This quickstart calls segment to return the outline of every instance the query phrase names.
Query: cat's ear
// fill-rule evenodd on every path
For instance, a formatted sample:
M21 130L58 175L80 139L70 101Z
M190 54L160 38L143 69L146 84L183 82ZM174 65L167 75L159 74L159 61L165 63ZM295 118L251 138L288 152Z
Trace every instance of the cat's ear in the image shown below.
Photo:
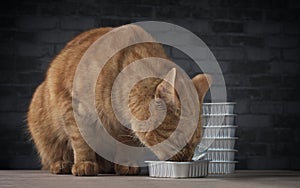
M174 106L177 107L179 106L179 99L173 86L175 86L176 74L176 68L172 68L167 74L162 82L156 87L155 98L155 99L159 98L164 100L165 102L166 103Z
M210 75L206 74L199 74L195 76L192 80L195 87L197 91L199 99L199 101L203 101L203 99L206 93L210 87L212 83L212 77Z

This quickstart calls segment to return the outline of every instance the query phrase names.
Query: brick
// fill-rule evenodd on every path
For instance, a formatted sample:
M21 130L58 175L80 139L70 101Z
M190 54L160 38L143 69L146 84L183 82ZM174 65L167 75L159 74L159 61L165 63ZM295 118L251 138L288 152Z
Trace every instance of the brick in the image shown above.
M135 6L134 11L131 13L133 13L133 17L139 17L137 18L145 17L149 17L147 18L151 17L149 18L153 17L155 12L154 11L154 7L150 6Z
M265 42L267 46L277 48L286 48L297 47L295 46L299 45L299 39L297 40L296 41L295 37L291 37L285 36L286 37L278 36L270 36L266 38Z
M272 126L271 121L271 117L268 115L238 115L237 118L237 125L243 127L270 127Z
M238 99L233 102L237 102L236 103L234 111L236 114L249 114L250 110L250 100L246 99Z
M300 25L296 23L292 22L287 22L283 23L283 33L286 34L296 34L296 35L300 33Z
M71 16L77 15L80 16L91 16L95 17L95 15L100 14L102 15L102 10L104 9L101 9L101 4L96 4L96 1L92 1L94 2L81 2L77 3L77 4L76 8L71 8L67 11L70 11L71 13L72 14L67 14ZM72 13L75 10L77 11L73 13ZM64 13L63 15L65 15ZM112 15L114 15L113 13Z
M172 18L172 19L176 18L180 18L189 17L190 15L189 9L188 8L184 9L182 7L178 6L161 6L159 7L155 7L155 14L157 18Z
M21 169L26 170L24 169L40 170L40 166L38 156L36 155L32 155L32 154L30 155L13 156L9 156L9 158L4 157L0 159L2 160L0 161L7 161L6 163L2 164L1 165L2 169L16 169L20 170Z
M219 48L215 49L212 49L213 54L216 58L218 60L239 60L244 59L245 55L243 49L239 48Z
M262 94L263 92L266 99L274 100L274 101L278 100L283 101L281 100L288 101L294 101L299 100L300 90L297 88L278 88L274 89L266 89L262 90Z
M1 29L11 28L15 28L16 26L16 19L15 17L11 15L12 16L0 16L1 21L0 26Z
M283 143L281 142L282 143L277 143L271 144L271 152L272 156L295 156L295 151L296 151L294 147L293 148L292 143L284 142ZM284 153L281 152L284 151Z
M243 60L239 60L237 61L218 61L224 75L225 74L238 74L245 75L245 76L241 78L243 79L247 78L248 75L257 74L263 74L269 71L270 67L270 66L268 63L259 61L250 61L244 62Z
M16 49L16 54L20 56L40 57L49 56L53 56L54 52L53 49L54 51L53 45L47 44L38 44L26 42L21 42L17 44Z
M155 33L154 37L156 38L163 39L163 41L168 41L169 44L167 45L174 46L179 46L183 48L189 48L189 50L193 50L194 47L198 49L203 46L197 46L199 45L198 42L195 46L195 42L194 40L189 33L180 33L177 31L169 31L171 32L167 32ZM194 46L190 47L190 45L194 45ZM186 45L187 44L189 45Z
M32 42L36 41L37 37L37 36L36 32L28 32L19 31L15 32L15 40L25 42Z
M176 20L176 25L177 25L184 28L189 30L190 31L194 33L198 33L202 35L205 34L207 34L211 32L211 28L208 20L201 19L195 20L193 20L179 19L180 20Z
M13 71L4 71L0 70L0 84L15 83L16 78L15 77L15 72Z
M14 29L4 29L6 30L2 30L0 33L0 41L8 42L12 42L15 38L15 33L16 33Z
M270 60L272 56L271 57L271 53L270 50L269 50L265 48L252 48L248 47L246 50L246 57L248 60L259 61L266 61Z
M249 88L233 87L229 87L231 88L227 88L227 91L228 99L233 100L233 101L237 99L246 99L257 100L262 98L262 95L260 90L256 88L252 88L248 89Z
M236 142L250 143L256 140L257 134L257 132L255 128L249 127L244 127L238 126L236 130L236 135L234 136L238 137L238 141ZM245 147L242 145L240 145L240 147Z
M0 45L0 55L10 56L14 55L14 48L15 48L13 43L9 42L1 42Z
M188 60L178 59L177 61L175 58L174 62L179 66L186 72L187 72L187 73L191 71L192 64L191 66L191 64L193 63Z
M283 106L284 106L282 102L260 101L254 101L256 102L251 102L251 106L250 107L251 113L256 114L282 114L283 112Z
M300 84L299 82L300 76L298 75L285 75L287 76L283 76L282 85L283 87L288 88L288 87L293 88L299 88Z
M3 128L1 133L0 131L0 143L10 142L14 142L27 141L29 140L29 136L27 131L26 130L12 129L8 129L4 128Z
M4 4L6 5L2 5L0 8L0 11L2 15L7 15L12 14L10 15L15 15L16 11L16 8L15 1L11 1L13 2L8 2Z
M277 10L279 9L272 10L266 10L264 16L264 17L266 20L277 21L290 21L299 20L299 13L298 15L299 10L295 10L291 9L287 11L283 10Z
M244 1L240 2L242 1L231 1L215 0L211 0L210 2L209 0L209 5L213 7L237 7L242 8L251 7L251 6L253 2Z
M16 62L15 67L17 71L27 71L42 70L42 64L41 60L35 57L19 56L16 57Z
M290 131L293 131L289 128L276 128L272 129L266 128L260 128L257 135L257 142L266 143L282 143L293 142L292 132Z
M13 56L4 55L0 55L1 62L0 63L0 70L9 70L11 71L15 69L15 57Z
M190 15L189 17L197 19L195 20L200 19L209 19L217 15L213 14L212 10L208 9L204 7L200 6L202 8L196 7L195 8L193 4L193 7L190 7L191 11L190 9L189 15ZM218 11L218 15L220 15L220 11ZM201 1L196 1L199 2Z
M108 4L102 4L99 8L101 11L101 16L106 16L104 17L112 16L116 14L116 6L114 6L110 4L106 5Z
M215 38L214 46L217 47L226 47L231 46L231 41L232 37L227 35L223 36L217 36L213 37Z
M261 10L253 9L232 9L228 11L228 18L232 20L254 20L258 21L262 19L263 14Z
M282 74L286 74L291 76L296 75L300 72L300 64L297 62L292 62L294 61L288 62L287 61L283 63L281 62L274 62L270 63L270 73Z
M243 23L237 22L228 22L220 21L216 21L212 23L212 31L217 32L226 32L235 33L239 33L243 32Z
M283 109L283 110L285 114L289 114L292 115L292 114L296 115L298 114L299 116L300 112L299 108L300 106L300 101L295 101L293 102L285 102L283 106L284 106Z
M297 129L299 121L299 116L295 114L290 114L282 113L284 114L279 114L275 116L272 117L272 123L274 126L275 127L280 128L284 128Z
M300 60L300 56L299 52L300 50L299 48L296 48L292 49L287 49L283 51L283 56L285 60Z
M207 48L195 46L184 46L180 49L172 48L172 53L171 51L172 57L176 58L180 58L185 59L191 57L189 58L194 58L196 60L208 60L210 53ZM183 52L186 52L190 54L186 54ZM178 43L180 42L179 40ZM180 51L183 50L185 51Z
M266 156L268 151L268 145L266 144L257 143L249 142L240 142L238 141L236 145L237 148L240 155L249 157L249 158L253 157Z
M300 9L299 2L300 1L294 0L290 0L288 3L288 8L293 9Z
M95 27L95 19L92 17L82 16L78 17L74 17L68 16L70 17L65 17L61 18L60 23L60 28L64 30L64 29L71 30L86 30Z
M26 113L12 112L7 112L3 113L4 112L0 113L0 124L2 128L7 128L11 129L22 128L20 127L24 126L26 118Z
M44 80L45 76L46 75L42 72L29 72L25 73L17 73L16 77L18 85L19 84L39 84Z
M30 102L31 98L22 98L14 96L8 96L4 97L1 97L0 100L0 112L25 112L27 111L29 106L29 100Z
M281 28L280 24L276 23L271 23L253 22L246 22L244 26L244 30L246 33L255 34L273 34L280 33L281 29Z
M78 33L79 32L71 31L60 31L54 30L52 31L43 31L38 33L38 40L42 42L49 43L64 43L68 42L75 37Z
M45 2L39 4L39 11L42 16L46 16L57 15L55 16L62 15L77 15L80 8L81 8L82 4L75 2L66 2L62 4L63 3L57 2L53 2L49 3Z
M232 74L226 74L224 75L223 75L225 80L226 86L229 87L233 86L236 87L242 86L243 87L250 86L249 81L250 80L248 80L246 75Z
M31 97L33 93L34 89L37 86L32 86L28 85L24 86L10 85L0 85L0 97L14 96L23 97Z
M37 17L39 16L22 16L17 19L16 24L18 28L22 28L22 30L30 30L34 31L39 30L47 30L57 28L58 24L58 19L57 17L49 16Z
M24 1L19 1L18 4L18 6L16 6L16 3L14 3L16 7L17 10L16 10L19 15L28 15L37 14L39 12L39 8L38 4L34 2Z
M262 47L264 44L262 37L246 36L232 36L231 39L232 37L231 41L231 45L243 46L247 46Z
M300 130L299 127L295 127L293 130L292 128L293 132L292 131L293 138L293 142L296 143L300 143L300 139L299 134ZM299 151L298 152L299 154Z
M127 19L121 18L123 19L117 18L113 18L107 17L109 18L104 17L106 18L101 18L97 24L98 27L115 27L123 25L130 24L132 21L131 20L126 18Z
M193 77L200 73L202 73L202 71L198 65L199 64L193 63L192 62L192 67L190 72L189 73L190 77Z
M248 158L247 161L247 166L249 170L255 170L253 169L260 170L267 170L265 169L271 170L286 169L290 167L290 159L282 157L256 157L254 158Z
M281 75L254 75L256 76L251 76L249 80L251 85L251 86L258 87L272 87L281 86L283 82L282 83L282 79Z
M215 8L209 11L209 13L210 17L214 19L222 19L227 18L229 17L229 13L230 14L228 9L220 8Z

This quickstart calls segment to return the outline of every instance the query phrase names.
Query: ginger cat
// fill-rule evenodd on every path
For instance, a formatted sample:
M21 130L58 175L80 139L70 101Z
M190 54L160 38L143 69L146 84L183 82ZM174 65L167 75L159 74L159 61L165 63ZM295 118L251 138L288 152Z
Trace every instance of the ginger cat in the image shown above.
M81 34L68 43L52 62L47 72L45 80L39 85L34 94L29 108L28 117L28 128L39 154L43 170L48 168L52 174L67 174L71 173L77 176L85 176L96 175L99 173L114 172L121 175L130 175L139 173L139 168L116 164L108 161L95 153L89 146L83 138L76 124L72 108L72 91L74 76L78 65L82 57L89 47L99 38L114 28L100 28L87 31ZM116 118L111 105L111 91L114 81L120 72L127 66L133 62L140 59L150 57L168 58L160 44L149 42L130 46L122 50L116 54L107 62L97 80L95 98L98 113L103 125L114 138L123 143L133 146L142 146L149 147L161 142L168 137L175 129L180 117L181 103L175 90L167 81L157 78L148 78L141 81L132 88L128 99L129 103L129 107L134 115L140 120L144 120L148 119L150 115L148 107L151 99L160 99L165 102L167 110L166 117L158 128L146 133L132 130L122 126ZM197 128L185 147L168 160L181 161L191 161L195 148L201 139L202 130L201 119L201 111L200 109ZM212 82L210 76L202 74L193 77L192 82L196 89L201 107L203 99ZM173 80L174 84L178 81L176 69L172 69L165 75L169 80ZM153 151L156 156L161 159L169 148L165 150ZM144 32L142 29L136 26L127 26L134 30ZM117 92L122 96L122 88ZM126 87L126 80L123 86ZM133 126L138 127L133 122Z

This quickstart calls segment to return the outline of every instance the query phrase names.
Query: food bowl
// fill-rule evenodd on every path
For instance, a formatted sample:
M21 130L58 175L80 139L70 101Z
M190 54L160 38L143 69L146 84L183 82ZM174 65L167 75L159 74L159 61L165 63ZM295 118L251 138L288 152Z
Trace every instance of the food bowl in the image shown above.
M222 103L203 103L202 107L203 109L203 114L233 114L234 112L234 107L236 103L230 102L226 102Z
M204 126L204 133L203 137L207 138L208 137L222 137L220 138L229 137L234 137L235 135L236 130L237 126L229 125L223 125L219 126Z
M238 138L236 137L220 138L222 137L213 137L207 138L209 137L203 137L202 142L201 140L201 145L204 146L205 146L210 149L234 149L235 143Z
M208 160L198 160L200 161L184 162L163 161L146 161L147 164L148 162L149 175L150 177L169 178L187 178L206 177L208 174Z
M235 156L235 154L237 151L238 150L230 149L209 149L207 152L207 153L204 158L204 160L219 161L233 161Z
M229 125L233 125L235 124L235 120L236 114L216 114L212 115L212 114L210 115L202 115L203 126L212 126Z
M234 173L235 169L235 164L236 166L237 161L210 161L209 164L209 168L208 173L211 174L229 174Z

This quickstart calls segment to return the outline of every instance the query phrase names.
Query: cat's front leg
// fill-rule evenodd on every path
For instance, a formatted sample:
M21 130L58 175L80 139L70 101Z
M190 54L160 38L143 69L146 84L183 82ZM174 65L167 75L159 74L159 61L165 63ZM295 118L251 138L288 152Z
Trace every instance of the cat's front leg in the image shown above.
M128 154L128 152L124 150L126 150L126 148L123 148L122 145L117 144L116 148L116 152L115 161L118 162L122 163L122 165L120 164L115 163L114 167L115 171L116 174L121 175L137 175L140 173L140 169L139 167L135 167L133 166L137 166L138 163L133 160L131 154Z
M121 175L138 175L140 172L140 168L138 167L124 166L126 165L115 164L115 170L116 174Z
M65 130L71 142L72 150L73 148L74 160L74 164L72 167L72 174L76 176L96 176L99 172L99 167L96 159L96 155L94 151L91 149L82 136L76 124L75 120L73 116L69 114L65 116Z
M72 174L76 176L94 176L98 174L99 172L99 167L96 160L96 155L94 151L89 147L78 131L79 135L75 136L72 136L71 141L72 139L72 145L74 152L74 160L75 162L72 168Z

